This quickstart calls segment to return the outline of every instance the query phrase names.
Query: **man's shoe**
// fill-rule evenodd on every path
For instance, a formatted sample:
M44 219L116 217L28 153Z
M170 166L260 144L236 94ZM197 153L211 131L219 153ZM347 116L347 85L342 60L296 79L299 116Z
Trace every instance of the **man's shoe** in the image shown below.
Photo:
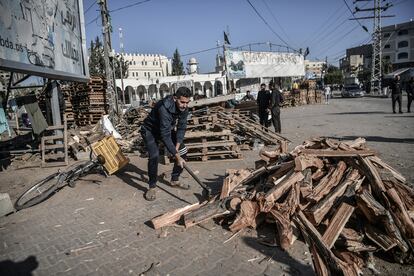
M403 114L403 112L401 111L398 112L401 114Z
M144 196L147 201L154 201L156 198L156 188L149 188L146 192Z
M179 181L171 181L170 183L171 187L178 188L186 190L190 189L190 186L187 184L182 183Z
M397 112L393 111L394 114L397 114L395 113Z

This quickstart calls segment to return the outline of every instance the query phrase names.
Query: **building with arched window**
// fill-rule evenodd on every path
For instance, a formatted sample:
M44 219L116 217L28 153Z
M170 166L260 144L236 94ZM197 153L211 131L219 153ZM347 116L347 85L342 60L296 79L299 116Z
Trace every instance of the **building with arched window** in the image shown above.
M130 54L126 53L128 54L123 54L123 58L128 64L128 71L126 79L148 79L152 77L163 77L168 76L171 72L171 59L163 55L157 54Z

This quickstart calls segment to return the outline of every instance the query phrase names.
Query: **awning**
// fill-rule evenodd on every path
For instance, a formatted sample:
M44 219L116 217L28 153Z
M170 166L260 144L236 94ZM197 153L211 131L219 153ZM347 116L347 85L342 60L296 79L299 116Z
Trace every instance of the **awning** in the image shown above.
M399 69L391 73L385 75L384 78L394 78L398 75L400 75L407 71L411 69L414 69L412 68L403 68Z

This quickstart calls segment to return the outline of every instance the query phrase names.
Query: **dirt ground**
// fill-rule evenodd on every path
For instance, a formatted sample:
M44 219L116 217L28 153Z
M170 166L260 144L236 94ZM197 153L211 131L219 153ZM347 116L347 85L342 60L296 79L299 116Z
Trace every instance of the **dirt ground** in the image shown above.
M33 275L47 275L61 273L69 275L136 275L152 267L147 275L215 275L219 274L262 275L314 275L311 258L304 244L298 241L287 252L260 244L257 240L270 237L275 234L273 229L248 230L227 242L231 233L212 222L186 230L173 226L161 231L155 231L148 224L148 220L167 211L197 201L201 190L186 172L181 178L192 186L189 191L177 190L166 185L166 181L160 181L157 201L149 203L142 198L146 187L146 160L136 156L131 156L131 163L119 174L106 178L100 175L88 175L73 189L67 187L43 203L0 219L0 272L7 271L7 275L13 275L17 272L33 273ZM312 136L326 136L347 140L364 137L371 148L378 151L381 158L401 172L412 184L414 179L414 116L410 114L391 114L391 99L367 98L358 99L333 98L328 105L316 105L282 109L282 134L292 141L290 149ZM243 151L243 160L194 163L189 164L207 184L218 188L227 168L252 168L257 157L257 151ZM33 182L55 171L51 169L30 168L22 170L8 170L0 173L0 192L8 192L13 200ZM375 267L385 275L397 274L404 275L414 275L414 267L403 266L376 259ZM172 167L160 165L160 173L165 172L167 181ZM98 185L89 180L101 181Z

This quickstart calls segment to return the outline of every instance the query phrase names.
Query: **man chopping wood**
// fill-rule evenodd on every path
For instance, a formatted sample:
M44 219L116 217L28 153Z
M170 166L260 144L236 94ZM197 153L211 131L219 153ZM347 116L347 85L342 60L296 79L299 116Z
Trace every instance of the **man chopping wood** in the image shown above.
M147 200L152 201L156 199L156 187L158 167L159 151L159 141L162 141L167 151L174 156L175 160L170 183L172 187L185 189L189 189L189 185L185 184L179 182L179 177L183 170L186 158L187 150L183 142L187 124L188 109L188 105L190 101L191 91L186 87L180 87L173 96L168 96L156 103L150 113L144 121L141 129L141 133L149 155L148 160L148 164L149 188L145 194Z

